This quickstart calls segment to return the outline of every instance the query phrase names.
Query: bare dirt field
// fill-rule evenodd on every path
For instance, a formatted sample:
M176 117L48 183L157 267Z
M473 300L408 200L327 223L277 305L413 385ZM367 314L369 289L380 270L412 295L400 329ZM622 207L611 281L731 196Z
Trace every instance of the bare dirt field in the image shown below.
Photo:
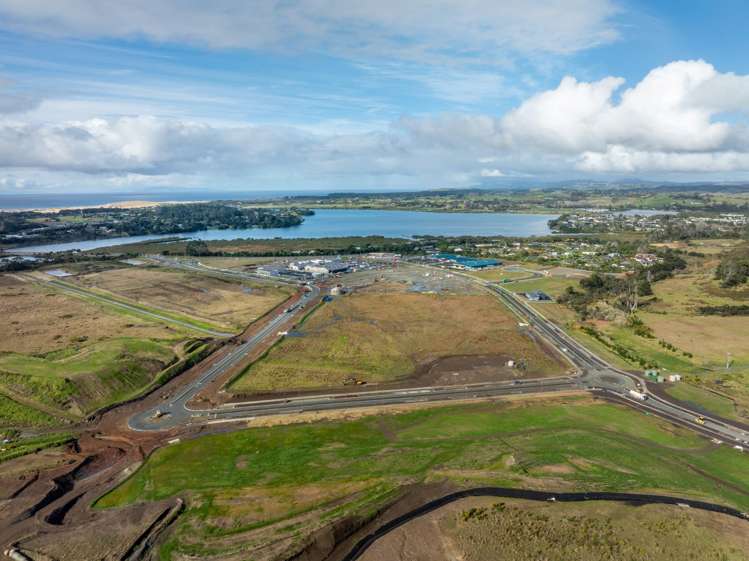
M450 271L430 269L407 264L401 264L393 268L385 267L361 271L347 275L342 280L345 286L356 289L365 289L370 292L386 293L391 292L416 293L445 293L468 294L481 294L485 293L478 284L463 276Z
M426 385L474 382L528 376L561 375L566 367L538 343L519 331L516 320L495 298L472 287L470 293L429 290L428 282L467 282L461 279L436 280L427 276L415 292L415 283L397 283L390 279L372 284L324 305L263 358L250 367L230 388L236 392L256 392L333 387L360 381L370 384L392 382L413 376L412 382ZM510 359L527 363L526 370L511 369L505 365Z
M552 504L493 498L471 498L453 503L439 510L407 523L376 542L361 557L362 561L496 561L501 550L501 559L508 561L570 561L606 561L612 559L625 559L629 561L680 561L686 559L704 560L745 561L749 559L749 536L746 523L723 515L687 510L678 507L654 505L635 507L617 503Z
M220 327L237 330L242 328L288 297L290 293L288 289L265 284L248 282L240 283L210 276L146 267L126 267L73 277L75 282L87 288L97 288L142 304L176 312Z

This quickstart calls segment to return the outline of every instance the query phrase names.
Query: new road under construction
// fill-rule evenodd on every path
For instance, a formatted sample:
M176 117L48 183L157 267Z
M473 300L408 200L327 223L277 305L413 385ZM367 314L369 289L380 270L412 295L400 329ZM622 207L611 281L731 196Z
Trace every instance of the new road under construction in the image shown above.
M695 411L648 391L647 382L640 376L615 367L593 353L504 286L466 276L499 298L517 317L519 325L545 340L570 362L576 371L575 375L553 378L518 380L464 385L382 390L369 390L346 393L327 393L279 399L265 399L223 404L212 408L191 407L190 402L211 381L222 379L226 372L256 347L279 337L279 327L300 311L303 306L290 312L285 310L269 320L265 328L206 370L205 374L155 408L140 412L129 420L129 426L136 431L156 431L173 429L182 425L251 420L258 416L283 415L355 408L470 399L487 399L518 395L572 391L587 391L658 416L707 436L743 449L745 445L749 448L749 427ZM308 303L319 296L320 288L311 283L302 295L302 303ZM201 270L201 264L187 265L193 270Z
M256 322L241 335L228 338L221 348L203 361L144 398L106 411L89 420L78 440L78 460L33 480L20 483L12 497L22 496L30 489L38 489L38 494L27 502L9 503L5 517L8 522L0 531L0 543L13 559L24 559L19 542L40 532L61 532L80 522L89 522L95 517L88 505L127 478L156 449L174 442L214 432L246 428L247 422L257 418L278 415L289 417L310 413L415 404L497 399L511 397L586 392L688 428L720 444L743 450L749 443L749 427L697 411L650 391L646 380L637 374L615 367L589 350L521 298L501 285L467 276L481 291L487 291L500 300L516 317L518 328L543 340L570 364L570 374L551 378L523 379L468 384L382 389L359 388L355 391L338 393L329 391L286 397L274 397L217 404L200 398L208 389L216 393L242 365L257 358L320 303L327 281L299 284L297 293ZM251 273L208 268L195 261L187 263L171 260L164 265L215 275L254 278ZM173 501L161 504L160 521L169 516L181 505ZM155 522L150 534L139 537L139 543L149 543L160 526ZM424 270L435 273L440 270L424 265Z

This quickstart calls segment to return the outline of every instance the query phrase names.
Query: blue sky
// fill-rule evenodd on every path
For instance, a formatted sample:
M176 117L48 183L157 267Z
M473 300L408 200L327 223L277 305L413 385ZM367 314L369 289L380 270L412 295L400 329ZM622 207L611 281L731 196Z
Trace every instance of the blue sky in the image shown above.
M749 37L741 27L749 15L749 6L740 1L530 0L406 0L266 0L259 2L232 0L123 0L115 4L91 0L0 0L0 192L129 190L216 187L224 190L430 188L580 178L613 179L628 177L669 180L749 180L749 135L745 124L749 103Z

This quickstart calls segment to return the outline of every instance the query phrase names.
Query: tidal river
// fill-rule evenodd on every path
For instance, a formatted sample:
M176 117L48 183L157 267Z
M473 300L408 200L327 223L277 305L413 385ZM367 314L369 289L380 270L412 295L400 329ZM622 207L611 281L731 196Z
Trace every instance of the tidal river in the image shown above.
M389 237L410 238L416 235L433 235L456 236L465 235L488 236L534 236L550 234L547 222L557 216L544 214L486 213L456 213L378 210L316 209L314 216L307 216L302 225L286 228L232 230L218 230L214 229L182 234L178 236L202 240L224 240L244 238L264 239L279 238L317 238L379 235ZM170 237L166 235L153 235L112 238L65 243L20 247L18 253L64 251L77 249L85 250Z

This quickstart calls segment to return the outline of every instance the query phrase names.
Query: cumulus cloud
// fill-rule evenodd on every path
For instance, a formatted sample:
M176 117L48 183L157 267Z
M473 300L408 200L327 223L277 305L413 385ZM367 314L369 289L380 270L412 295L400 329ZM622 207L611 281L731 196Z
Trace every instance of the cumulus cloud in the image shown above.
M534 96L502 119L502 129L508 147L523 146L549 153L578 155L576 166L580 170L601 172L680 171L727 171L747 168L742 152L749 150L748 138L744 124L719 119L722 114L742 110L749 94L749 77L720 73L711 65L703 61L678 61L652 70L641 82L622 92L619 99L614 99L624 82L621 78L610 77L591 83L581 83L570 77L565 78L558 88Z
M483 178L493 178L504 177L507 175L500 170L495 168L493 169L482 169L479 175Z
M617 39L617 32L611 19L618 11L612 0L528 0L521 2L502 0L356 0L215 0L211 2L172 0L123 0L103 3L98 0L0 0L0 26L10 30L62 36L101 38L146 38L160 42L185 42L219 48L282 49L311 49L347 55L353 53L418 57L445 55L449 50L473 59L480 52L494 58L505 51L569 53Z
M638 174L699 173L715 175L749 171L749 137L744 116L739 118L749 91L748 77L722 73L704 61L679 61L654 69L638 83L626 89L623 79L612 77L585 83L568 76L554 89L536 94L503 116L460 114L402 118L378 130L333 130L270 125L256 126L220 126L183 120L140 116L40 124L21 123L0 119L0 166L93 175L105 178L157 178L230 177L257 185L322 184L331 187L369 185L445 185L520 174Z

